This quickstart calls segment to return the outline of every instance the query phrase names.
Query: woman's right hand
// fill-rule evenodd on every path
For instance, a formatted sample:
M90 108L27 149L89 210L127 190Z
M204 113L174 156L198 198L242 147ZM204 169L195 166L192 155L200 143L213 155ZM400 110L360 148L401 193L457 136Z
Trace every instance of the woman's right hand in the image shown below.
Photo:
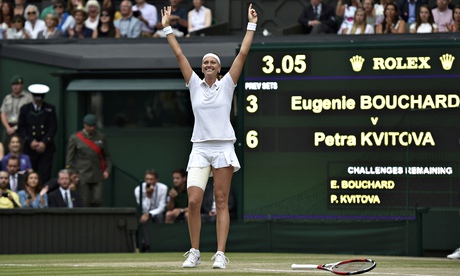
M163 28L170 26L171 8L171 6L166 6L168 7L164 7L161 11L162 18L162 22Z

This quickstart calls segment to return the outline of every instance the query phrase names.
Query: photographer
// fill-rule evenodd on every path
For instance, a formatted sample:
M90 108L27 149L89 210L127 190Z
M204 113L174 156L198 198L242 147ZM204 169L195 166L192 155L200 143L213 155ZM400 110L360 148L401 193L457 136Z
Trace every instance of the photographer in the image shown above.
M164 223L165 210L166 206L166 197L168 188L165 184L158 182L158 173L152 169L145 172L145 181L134 189L134 193L138 206L140 203L140 186L142 186L142 214L138 222L142 224L143 236L143 246L142 251L146 252L150 251L150 226L152 222L159 223Z
M136 4L132 8L133 12L133 16L137 18L138 20L142 22L142 26L141 37L151 38L158 20L158 12L155 6L147 3L146 0L135 0Z
M18 194L8 189L9 183L9 175L8 173L4 171L0 171L0 209L16 208L20 208L21 206L19 202L19 198Z

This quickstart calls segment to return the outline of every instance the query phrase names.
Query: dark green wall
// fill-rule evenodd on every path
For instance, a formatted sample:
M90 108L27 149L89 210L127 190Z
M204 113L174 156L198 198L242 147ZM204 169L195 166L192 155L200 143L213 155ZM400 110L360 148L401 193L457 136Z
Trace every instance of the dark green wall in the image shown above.
M153 129L129 129L111 130L106 132L112 158L116 167L113 175L114 177L112 186L107 188L113 192L113 205L126 207L135 205L133 190L138 183L132 179L131 175L141 181L144 177L145 170L153 168L159 173L159 181L169 186L172 186L172 171L178 168L186 168L189 153L191 149L191 128L178 128L166 129L157 128Z

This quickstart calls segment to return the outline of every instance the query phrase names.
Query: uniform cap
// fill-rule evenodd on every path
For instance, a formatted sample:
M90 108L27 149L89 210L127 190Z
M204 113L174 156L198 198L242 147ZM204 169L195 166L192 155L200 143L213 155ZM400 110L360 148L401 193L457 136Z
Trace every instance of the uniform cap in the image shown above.
M22 84L24 81L22 76L20 75L15 75L11 78L10 83L13 84Z
M86 124L90 126L92 126L96 125L97 121L97 117L93 114L88 114L84 117L83 122Z
M28 87L29 92L31 92L33 94L44 94L48 92L49 92L50 88L46 85L42 84L33 84Z

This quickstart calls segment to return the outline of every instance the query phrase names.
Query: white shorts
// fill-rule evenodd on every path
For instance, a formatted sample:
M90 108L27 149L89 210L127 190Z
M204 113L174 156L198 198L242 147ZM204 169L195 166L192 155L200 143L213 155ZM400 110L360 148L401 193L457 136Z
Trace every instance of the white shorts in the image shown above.
M241 167L235 152L234 145L233 141L206 141L204 142L197 142L193 143L192 151L191 151L187 167L187 172L191 168L202 168L211 166L217 169L226 167L233 166L234 172L238 171ZM210 176L212 176L212 172L211 170Z

